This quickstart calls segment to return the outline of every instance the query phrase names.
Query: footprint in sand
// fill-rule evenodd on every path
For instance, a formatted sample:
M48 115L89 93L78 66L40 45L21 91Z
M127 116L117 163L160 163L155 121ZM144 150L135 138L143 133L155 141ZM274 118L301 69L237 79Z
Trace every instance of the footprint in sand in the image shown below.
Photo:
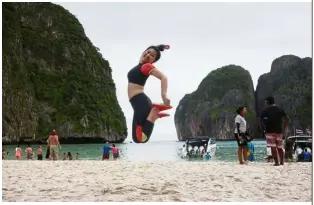
M273 196L269 194L266 194L264 195L270 199L274 199L276 197L273 197Z
M242 182L242 179L238 178L235 178L234 181L238 182Z
M176 202L180 202L184 201L179 198L175 196L176 197L171 197L172 201Z
M109 192L111 190L108 188L104 188L102 191L103 194L105 194Z
M155 187L136 187L141 190L153 192L157 192L157 188Z
M214 187L216 188L220 187L218 188L223 188L223 186L219 184L215 184Z
M179 194L179 192L175 190L164 190L160 193L163 195L174 194Z

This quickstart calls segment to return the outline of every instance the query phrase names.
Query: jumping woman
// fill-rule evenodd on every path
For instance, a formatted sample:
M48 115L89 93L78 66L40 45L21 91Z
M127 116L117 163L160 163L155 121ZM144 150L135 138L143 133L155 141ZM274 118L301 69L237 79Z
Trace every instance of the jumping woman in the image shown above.
M134 142L139 143L145 143L149 140L152 133L155 121L159 118L169 116L169 114L159 112L172 108L170 105L170 101L167 96L167 89L168 85L167 78L164 74L154 67L153 63L157 62L161 56L161 51L171 48L167 45L159 45L157 46L151 46L146 49L143 53L138 64L128 72L128 96L131 104L134 111L132 129L132 137ZM161 96L164 104L153 104L148 96L144 92L144 87L146 82L150 75L154 76L161 80Z

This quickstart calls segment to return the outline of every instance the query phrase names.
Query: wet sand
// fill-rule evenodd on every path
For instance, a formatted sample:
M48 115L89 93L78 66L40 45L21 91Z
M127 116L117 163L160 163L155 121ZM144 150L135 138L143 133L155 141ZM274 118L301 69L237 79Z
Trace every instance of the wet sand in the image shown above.
M104 161L15 161L7 160L2 162L3 201L10 202L34 201L38 202L49 201L86 201L98 201L102 202L109 201L170 201L174 202L181 201L187 202L202 201L215 201L222 202L233 201L242 202L246 201L269 202L310 202L312 198L312 163L287 163L283 166L275 167L268 163L252 163L248 165L240 165L235 163L173 162L162 161L152 162Z

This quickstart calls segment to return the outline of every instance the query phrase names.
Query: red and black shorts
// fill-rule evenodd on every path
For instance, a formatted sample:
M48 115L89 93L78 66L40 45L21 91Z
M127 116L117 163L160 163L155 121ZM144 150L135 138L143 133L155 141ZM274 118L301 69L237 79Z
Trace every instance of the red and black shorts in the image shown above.
M266 138L267 146L273 148L279 148L279 149L283 147L283 143L282 134L272 133L266 133Z

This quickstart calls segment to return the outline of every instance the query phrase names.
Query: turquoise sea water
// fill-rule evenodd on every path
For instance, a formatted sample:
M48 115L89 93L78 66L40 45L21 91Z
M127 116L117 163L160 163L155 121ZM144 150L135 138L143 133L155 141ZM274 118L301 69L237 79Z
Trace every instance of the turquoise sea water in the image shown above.
M185 142L167 141L152 141L144 144L128 143L116 144L120 149L120 158L125 160L134 161L151 161L158 160L179 161L183 161L187 159L181 159L180 154L180 150ZM79 153L79 160L101 160L102 152L102 144L65 144L60 151L59 156L64 152L71 152L74 160L76 153ZM218 141L217 144L218 148L216 152L216 156L211 159L211 161L237 161L237 145L236 141ZM263 159L266 155L266 141L253 141L255 148L255 157L256 161L263 161ZM7 145L2 147L7 152L10 154L5 158L9 160L14 159L15 145ZM34 152L37 150L37 145L32 145ZM21 145L24 152L26 145ZM46 147L43 145L45 155L46 151ZM24 153L23 159L26 159L26 155Z

